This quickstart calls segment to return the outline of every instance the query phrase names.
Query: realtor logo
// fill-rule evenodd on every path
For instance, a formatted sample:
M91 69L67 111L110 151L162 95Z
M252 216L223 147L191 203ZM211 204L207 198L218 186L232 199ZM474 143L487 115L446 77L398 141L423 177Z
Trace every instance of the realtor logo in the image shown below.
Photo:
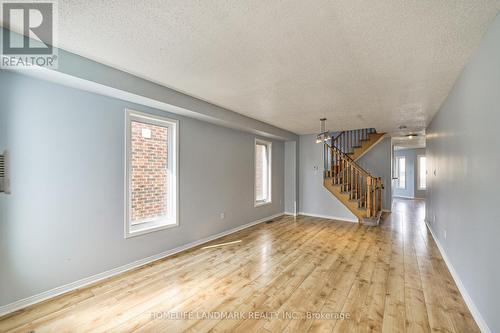
M17 2L6 1L2 2L2 16L3 27L2 32L0 68L13 68L39 66L53 68L57 68L57 49L53 47L55 40L55 18L57 14L56 7L57 3L49 1L38 2L28 1L15 1Z

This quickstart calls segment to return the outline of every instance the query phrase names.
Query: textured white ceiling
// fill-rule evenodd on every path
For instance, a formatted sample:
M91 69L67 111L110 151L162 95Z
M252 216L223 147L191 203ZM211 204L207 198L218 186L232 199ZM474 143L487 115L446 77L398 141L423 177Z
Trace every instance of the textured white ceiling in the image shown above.
M300 134L318 132L319 118L327 116L329 130L375 127L380 131L394 131L403 123L410 130L419 130L425 127L444 100L466 62L479 43L480 39L500 8L500 0L386 0L382 1L348 0L281 1L275 0L240 1L236 0L156 0L144 1L122 0L59 0L59 46L71 51L243 114Z
M425 148L426 146L426 139L425 134L422 130L422 132L416 132L417 136L412 136L411 138L405 135L406 136L399 136L395 133L392 137L392 143L395 147L395 149L421 148Z

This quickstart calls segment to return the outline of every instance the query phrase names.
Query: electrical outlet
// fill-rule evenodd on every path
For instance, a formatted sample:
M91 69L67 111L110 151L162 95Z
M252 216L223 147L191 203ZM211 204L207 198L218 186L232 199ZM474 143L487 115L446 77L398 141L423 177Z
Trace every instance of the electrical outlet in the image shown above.
M225 212L221 212L223 213L220 213L220 218L221 220L225 219Z
M446 241L447 237L447 230L444 230L444 238Z

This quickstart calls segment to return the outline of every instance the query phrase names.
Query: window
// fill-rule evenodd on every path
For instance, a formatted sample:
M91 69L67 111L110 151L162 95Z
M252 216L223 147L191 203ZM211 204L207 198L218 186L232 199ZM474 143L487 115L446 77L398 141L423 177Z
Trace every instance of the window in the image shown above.
M161 117L131 111L127 111L126 126L126 193L125 234L126 238L178 225L177 202L178 204L177 178L178 144L177 121Z
M255 144L255 207L262 205L267 204L271 202L271 151L272 143L256 139Z
M426 157L424 156L418 156L418 189L421 190L425 190L426 188Z
M406 187L406 161L405 157L396 157L396 174L398 179L398 183L397 186L399 189L405 189Z

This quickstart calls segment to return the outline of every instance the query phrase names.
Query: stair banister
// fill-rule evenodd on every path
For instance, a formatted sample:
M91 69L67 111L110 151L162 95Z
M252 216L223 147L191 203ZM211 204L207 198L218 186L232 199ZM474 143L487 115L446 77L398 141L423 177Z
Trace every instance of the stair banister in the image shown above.
M342 191L347 193L349 199L358 201L358 207L366 210L366 217L369 218L376 216L381 210L381 191L383 187L380 177L374 177L355 162L342 148L354 144L357 140L357 135L362 136L363 131L368 132L368 129L356 131L343 131L335 137L331 137L331 146L325 141L325 168L324 177L331 178L332 185L339 185L342 189Z

